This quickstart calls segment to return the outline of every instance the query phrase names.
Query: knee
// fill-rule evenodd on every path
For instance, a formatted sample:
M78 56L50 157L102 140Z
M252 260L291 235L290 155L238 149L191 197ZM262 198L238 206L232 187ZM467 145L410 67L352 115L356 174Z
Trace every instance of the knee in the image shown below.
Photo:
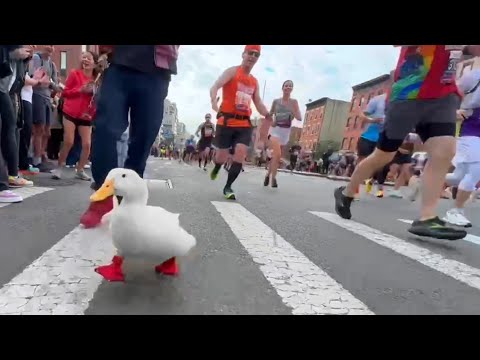
M91 147L91 141L89 140L85 141L82 141L82 150L86 152L89 152Z
M70 138L65 138L63 142L63 146L68 149L72 148L74 144L74 140Z
M456 149L456 142L453 138L451 142L450 139L440 144L433 144L429 148L429 161L436 163L444 163L450 165L452 160L455 155Z

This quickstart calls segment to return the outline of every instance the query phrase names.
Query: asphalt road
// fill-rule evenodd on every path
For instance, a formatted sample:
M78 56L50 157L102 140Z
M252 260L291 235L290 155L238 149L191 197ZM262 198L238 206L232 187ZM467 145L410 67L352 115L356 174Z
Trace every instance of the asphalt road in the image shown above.
M406 221L415 219L419 204L391 198L379 199L366 195L354 204L352 221L343 221L333 213L333 189L342 183L325 179L280 173L278 177L279 189L263 187L263 169L247 168L234 185L238 199L235 203L224 200L221 191L226 180L225 172L215 181L211 181L207 173L197 167L166 160L150 159L147 175L150 180L150 203L180 214L181 225L197 238L197 247L185 258L180 259L180 276L174 278L155 274L152 264L127 262L125 283L107 283L92 270L96 265L108 263L114 253L105 229L88 230L77 228L79 217L88 204L89 184L72 178L59 181L52 180L45 174L38 175L28 197L23 203L0 207L0 313L11 314L373 314L480 314L480 228L473 227L467 240L452 242L416 238L408 233ZM476 224L480 221L480 202L469 205L467 216ZM440 214L448 208L449 202L442 199ZM166 185L165 179L170 179L173 189Z

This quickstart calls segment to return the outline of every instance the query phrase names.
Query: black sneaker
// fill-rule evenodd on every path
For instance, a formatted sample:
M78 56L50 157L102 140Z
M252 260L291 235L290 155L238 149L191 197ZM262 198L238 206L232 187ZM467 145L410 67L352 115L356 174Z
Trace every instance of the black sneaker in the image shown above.
M278 188L278 184L276 178L273 178L272 181L272 188Z
M37 168L41 173L50 173L56 167L50 166L46 163L42 162L44 163L34 164L33 166Z
M225 187L223 191L225 198L229 200L236 200L235 194L234 193L232 189L230 188Z
M334 191L335 203L335 210L337 214L341 217L345 219L351 219L351 213L350 208L351 204L354 199L346 196L343 193L346 187L344 186L338 188Z
M452 195L452 199L455 200L456 200L457 195L458 191L458 187L452 187L451 191Z
M266 176L264 180L264 186L268 186L269 185L270 177L268 176Z
M465 238L467 234L466 230L462 230L447 226L446 223L437 217L422 221L418 220L414 221L408 231L413 234L418 236L427 237L446 240L459 240Z

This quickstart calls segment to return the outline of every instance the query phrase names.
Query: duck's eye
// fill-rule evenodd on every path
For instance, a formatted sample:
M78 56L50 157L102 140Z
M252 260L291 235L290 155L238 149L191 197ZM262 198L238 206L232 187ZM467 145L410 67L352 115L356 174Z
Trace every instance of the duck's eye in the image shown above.
M124 174L123 173L122 178L125 178L126 176L126 174Z

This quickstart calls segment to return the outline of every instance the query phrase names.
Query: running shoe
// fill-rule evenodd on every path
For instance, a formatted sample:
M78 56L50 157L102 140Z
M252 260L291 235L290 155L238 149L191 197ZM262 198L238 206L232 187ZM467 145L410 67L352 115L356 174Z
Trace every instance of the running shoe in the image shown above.
M461 230L450 227L445 224L447 223L436 217L431 219L420 221L422 220L415 220L407 231L415 235L424 237L428 237L445 240L459 240L465 238L467 234L466 230Z

